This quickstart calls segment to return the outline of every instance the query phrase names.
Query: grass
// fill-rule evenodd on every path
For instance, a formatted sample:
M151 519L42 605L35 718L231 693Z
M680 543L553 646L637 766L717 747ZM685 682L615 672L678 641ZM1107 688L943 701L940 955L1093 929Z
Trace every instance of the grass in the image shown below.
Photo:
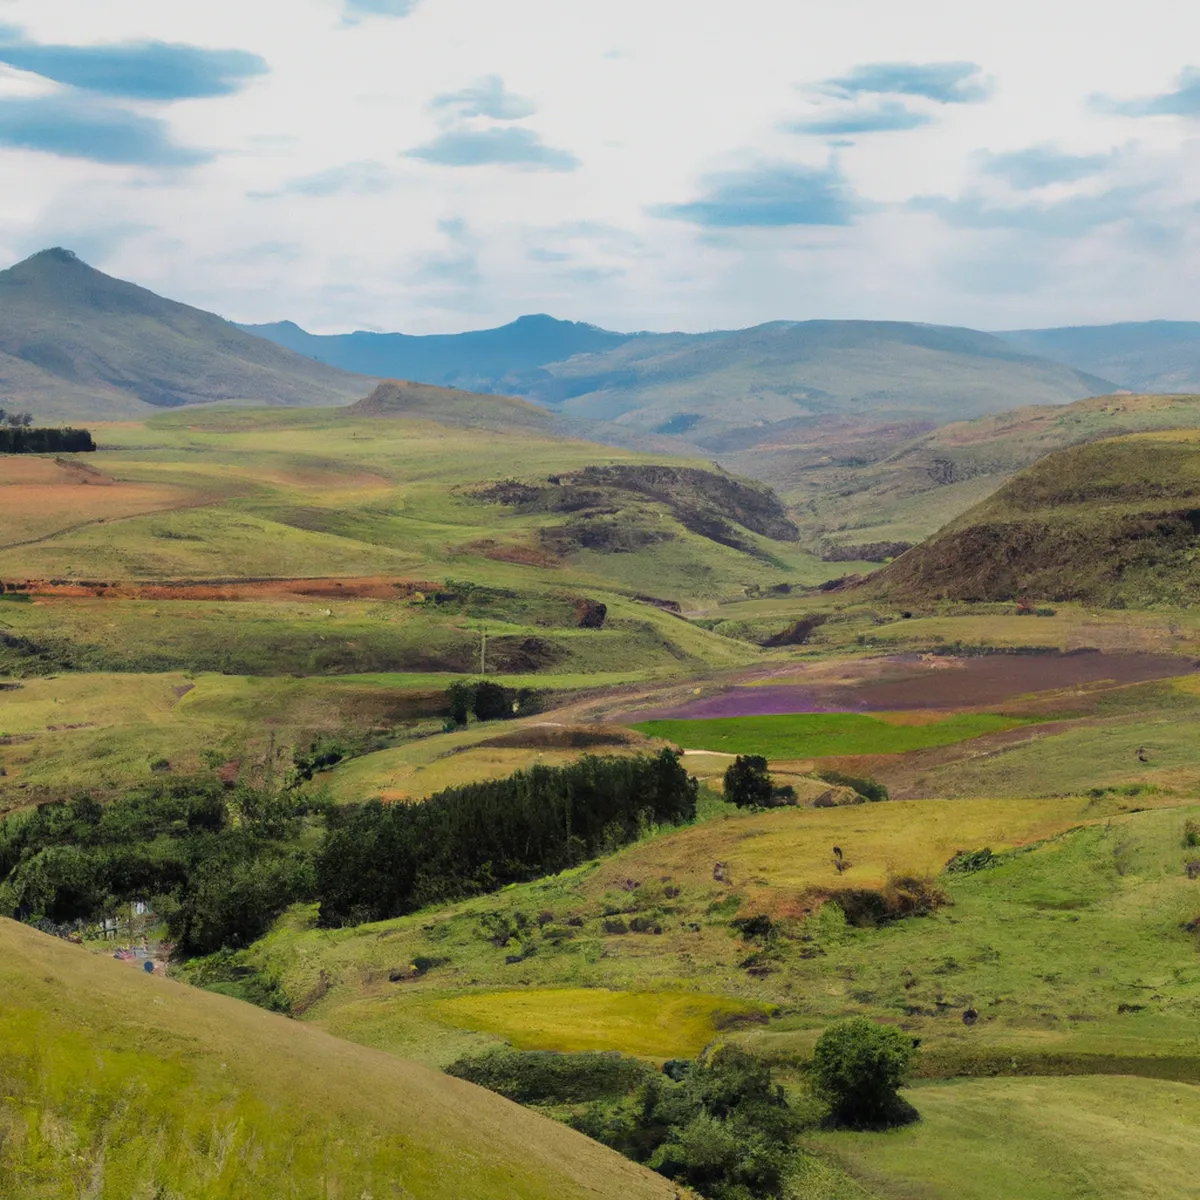
M834 1133L810 1135L805 1142L840 1163L879 1200L1012 1200L1174 1200L1194 1192L1194 1162L1200 1147L1200 1090L1190 1085L1121 1077L967 1080L916 1087L908 1095L921 1114L921 1122L886 1134ZM820 1191L800 1192L804 1200L819 1200Z
M436 1198L470 1196L543 1200L601 1195L665 1198L673 1194L669 1184L571 1131L478 1089L239 1003L159 979L0 920L0 1028L4 1049L0 1067L0 1188L12 1200L85 1195L114 1200L141 1194L197 1194L219 1200L269 1195L301 1198L372 1194Z
M619 1050L624 1053L654 1059L696 1056L730 1021L762 1014L761 1006L690 992L632 992L603 989L541 989L537 990L475 993L435 1000L427 1010L431 1016L453 1026L495 1034L520 1049L570 1052Z
M893 714L891 719L852 713L800 713L758 716L683 720L651 720L633 726L647 735L668 740L689 749L720 751L732 754L756 754L772 759L798 759L867 754L895 754L949 744L1021 726L1023 719L983 713L967 713L919 723L898 723L904 714Z

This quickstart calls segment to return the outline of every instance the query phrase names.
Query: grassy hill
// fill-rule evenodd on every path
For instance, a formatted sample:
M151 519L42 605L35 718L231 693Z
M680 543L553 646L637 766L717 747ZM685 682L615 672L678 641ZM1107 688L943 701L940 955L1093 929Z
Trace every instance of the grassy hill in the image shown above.
M878 587L887 595L927 599L936 596L968 600L994 600L1021 597L1084 601L1116 608L1192 604L1200 590L1197 534L1200 529L1200 433L1194 430L1134 435L1087 444L1050 454L1014 477L991 497L968 511L927 542L915 547L878 575Z
M996 335L1019 349L1113 380L1123 387L1140 392L1173 392L1200 391L1200 322L1159 321L1110 325L1010 331Z
M135 1195L310 1198L375 1194L453 1200L466 1196L558 1200L565 1197L672 1197L673 1186L581 1136L478 1088L226 998L194 990L0 919L0 1192L12 1200L79 1194L114 1200Z
M512 397L477 393L405 380L386 380L375 388L369 395L342 410L345 417L351 419L368 417L403 419L421 418L451 427L485 428L510 433L525 429L545 434L551 431L554 424L551 414L526 401Z
M8 409L31 409L39 419L87 421L148 415L158 408L221 400L293 405L329 405L348 401L364 392L364 381L249 335L217 316L160 297L144 289L93 270L69 251L51 248L0 273L0 386Z
M1049 452L1079 443L1146 430L1200 427L1200 396L1107 395L1060 405L1018 408L928 430L914 424L873 425L834 420L809 430L780 434L746 452L721 455L729 469L769 482L791 507L807 543L831 556L857 557L855 547L873 546L892 555L894 543L917 543L992 493L1014 474Z

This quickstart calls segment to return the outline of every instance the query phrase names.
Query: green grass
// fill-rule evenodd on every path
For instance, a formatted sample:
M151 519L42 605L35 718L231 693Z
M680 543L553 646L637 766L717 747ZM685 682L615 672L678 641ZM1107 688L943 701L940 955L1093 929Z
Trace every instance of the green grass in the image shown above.
M585 1138L479 1089L337 1039L230 999L183 987L0 920L0 1193L15 1200L86 1196L114 1200L140 1195L181 1195L240 1200L264 1196L319 1200L332 1196L389 1195L451 1200L466 1196L543 1200L591 1196L671 1197L670 1185Z
M967 1080L916 1087L907 1096L922 1114L920 1123L887 1133L829 1133L808 1136L805 1143L843 1165L876 1200L1091 1200L1178 1200L1195 1192L1195 1159L1200 1150L1200 1089L1190 1085L1119 1077L1022 1080ZM800 1187L800 1200L834 1200L829 1192Z
M689 749L699 749L746 755L754 754L773 759L798 759L867 754L894 754L950 744L1020 726L1024 719L979 713L968 713L920 724L898 724L863 714L849 713L802 713L759 716L684 720L663 719L638 723L633 727L651 737L662 738Z

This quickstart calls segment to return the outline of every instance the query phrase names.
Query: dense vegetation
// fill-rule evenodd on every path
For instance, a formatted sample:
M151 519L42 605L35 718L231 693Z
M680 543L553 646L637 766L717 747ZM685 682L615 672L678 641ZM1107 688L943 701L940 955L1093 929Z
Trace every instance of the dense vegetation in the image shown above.
M46 804L0 822L0 915L57 926L96 921L126 902L147 901L166 921L170 935L184 954L210 953L224 946L245 945L257 938L286 906L313 894L314 878L311 856L302 843L313 803L287 794L271 795L243 787L227 793L220 784L199 782L139 789L105 806L86 795L63 804Z
M502 1051L458 1060L447 1071L521 1102L544 1108L594 1139L713 1200L762 1200L780 1195L792 1157L792 1140L800 1124L782 1089L772 1081L770 1068L734 1046L725 1046L698 1061L670 1060L660 1073L638 1060L607 1054L558 1055Z
M386 805L377 801L330 812L329 834L317 859L317 883L323 923L341 925L390 918L432 903L494 890L507 884L554 873L631 842L652 825L684 823L695 818L697 785L682 768L678 754L666 750L655 758L585 758L563 769L537 766L507 778L446 790L419 805Z
M0 453L16 454L23 453L67 453L92 452L96 450L96 445L90 432L86 429L13 426L0 426Z

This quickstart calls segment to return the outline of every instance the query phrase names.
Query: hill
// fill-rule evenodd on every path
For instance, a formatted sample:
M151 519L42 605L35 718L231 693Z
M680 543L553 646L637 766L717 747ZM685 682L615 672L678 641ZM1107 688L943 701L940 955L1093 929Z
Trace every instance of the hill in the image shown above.
M5 1049L0 1070L0 1192L13 1200L53 1195L200 1195L218 1198L248 1196L385 1195L456 1198L671 1197L675 1187L573 1131L480 1089L384 1053L356 1046L239 1002L162 979L0 919L0 1023Z
M218 316L175 302L91 268L66 249L50 249L0 273L0 387L8 409L30 408L41 420L99 420L152 414L158 408L214 401L232 401L287 405L326 405L346 402L363 393L365 381L251 336Z
M1055 449L1123 434L1159 429L1200 428L1200 396L1118 395L1087 398L1067 405L1025 407L928 430L915 423L870 427L846 421L830 421L811 429L780 434L751 450L721 456L728 469L766 480L792 508L807 542L831 559L897 554L905 545L920 541L996 490L1015 473Z
M454 427L467 427L511 431L526 429L548 433L555 422L552 415L527 401L505 396L477 393L405 380L385 380L367 396L342 410L341 414L350 419L368 418L423 419Z
M759 443L771 435L840 417L875 425L902 419L936 425L949 419L1005 410L1019 403L1057 404L1112 390L1112 384L1024 352L991 335L970 330L896 322L836 321L776 322L745 330L690 334L620 334L537 315L497 329L451 335L350 334L325 337L310 335L288 322L244 328L303 353L349 369L522 396L577 420L615 423L628 434L674 436L683 447L721 454ZM588 435L614 441L614 431L600 428Z
M1048 455L1014 477L987 500L969 510L932 539L906 553L877 576L877 586L890 595L914 599L1004 600L1020 597L1065 601L1076 600L1116 608L1193 604L1200 594L1200 430L1127 436L1078 446Z
M1009 331L996 335L1018 349L1112 379L1123 387L1140 392L1173 392L1200 391L1200 322L1152 321L1109 325Z
M604 352L640 335L610 332L589 324L560 320L540 314L523 316L503 327L457 334L411 335L362 331L338 335L312 335L291 321L240 326L243 330L318 361L349 371L376 376L418 378L428 383L487 391L519 390L518 382L548 363L564 361L578 354Z

